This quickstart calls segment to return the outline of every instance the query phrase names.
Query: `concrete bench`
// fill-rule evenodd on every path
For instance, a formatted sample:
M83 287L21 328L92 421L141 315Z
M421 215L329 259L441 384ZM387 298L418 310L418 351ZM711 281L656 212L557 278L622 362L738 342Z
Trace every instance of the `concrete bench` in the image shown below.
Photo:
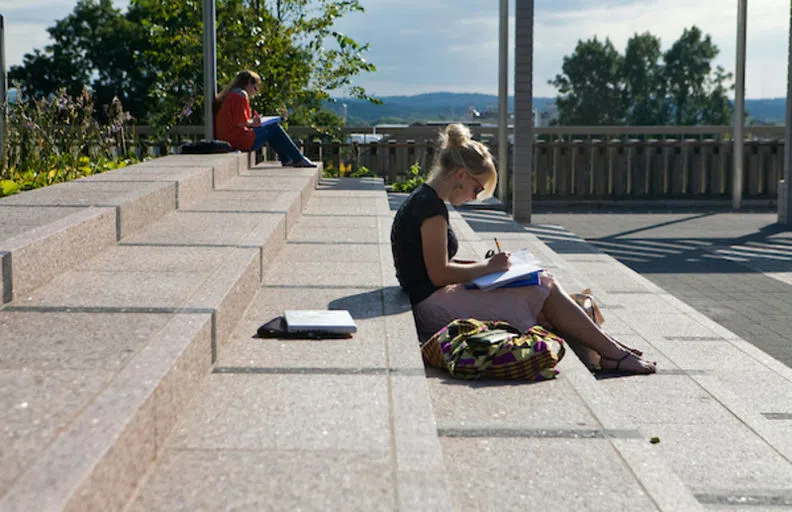
M239 167L243 154L210 157L200 169L195 157L172 157L109 173L86 182L35 195L63 204L93 204L100 190L121 215L107 215L113 227L126 210L140 211L139 227L104 233L110 240L97 247L86 242L81 255L79 233L90 239L94 229L81 227L70 234L75 256L48 280L5 304L0 310L1 376L6 417L4 428L11 441L4 446L0 479L0 510L54 509L107 510L122 508L152 463L178 417L209 370L217 350L247 307L270 261L284 243L288 223L294 223L317 180L319 168L286 176L280 168L247 170ZM162 201L150 201L151 209L134 202L151 193L163 194ZM16 206L32 200L24 194L11 198ZM12 252L14 269L26 252ZM29 231L13 235L15 240L30 235ZM57 244L60 240L44 237L47 243Z

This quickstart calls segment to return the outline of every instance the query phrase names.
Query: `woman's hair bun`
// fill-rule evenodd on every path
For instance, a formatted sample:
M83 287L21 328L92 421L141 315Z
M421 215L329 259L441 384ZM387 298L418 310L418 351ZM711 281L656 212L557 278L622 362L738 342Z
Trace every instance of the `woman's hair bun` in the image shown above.
M471 139L471 133L468 127L458 123L447 125L445 130L441 133L440 140L442 148L452 148L457 149L466 146Z

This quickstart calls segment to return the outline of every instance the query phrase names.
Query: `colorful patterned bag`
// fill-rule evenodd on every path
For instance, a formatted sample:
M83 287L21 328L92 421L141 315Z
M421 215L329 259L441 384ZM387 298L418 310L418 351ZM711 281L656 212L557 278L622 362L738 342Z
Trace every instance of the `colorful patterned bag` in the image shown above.
M558 372L555 367L565 354L564 340L537 325L524 334L506 322L484 321L473 319L460 319L452 322L431 337L422 347L422 354L425 364L434 367L447 369L452 376L462 379L494 378L537 381L554 378Z

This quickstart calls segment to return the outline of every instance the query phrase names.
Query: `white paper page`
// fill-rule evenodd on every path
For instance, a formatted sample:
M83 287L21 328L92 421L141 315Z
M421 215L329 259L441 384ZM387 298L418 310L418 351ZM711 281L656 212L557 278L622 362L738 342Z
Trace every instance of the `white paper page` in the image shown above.
M493 273L478 277L471 282L482 289L495 288L501 285L544 269L539 260L527 249L523 249L510 254L511 266L507 271Z

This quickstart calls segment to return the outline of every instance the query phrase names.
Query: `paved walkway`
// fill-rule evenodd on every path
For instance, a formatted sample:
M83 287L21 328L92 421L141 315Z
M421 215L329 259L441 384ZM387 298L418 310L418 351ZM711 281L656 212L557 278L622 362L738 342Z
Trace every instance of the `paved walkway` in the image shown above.
M533 225L525 225L526 229L559 253L579 252L582 246L581 238L634 270L671 294L788 366L792 366L792 272L792 231L776 224L776 212L752 212L738 213L693 209L682 212L613 209L606 211L557 211L541 210L533 215ZM465 210L464 216L475 230L485 228L496 216L495 211Z

